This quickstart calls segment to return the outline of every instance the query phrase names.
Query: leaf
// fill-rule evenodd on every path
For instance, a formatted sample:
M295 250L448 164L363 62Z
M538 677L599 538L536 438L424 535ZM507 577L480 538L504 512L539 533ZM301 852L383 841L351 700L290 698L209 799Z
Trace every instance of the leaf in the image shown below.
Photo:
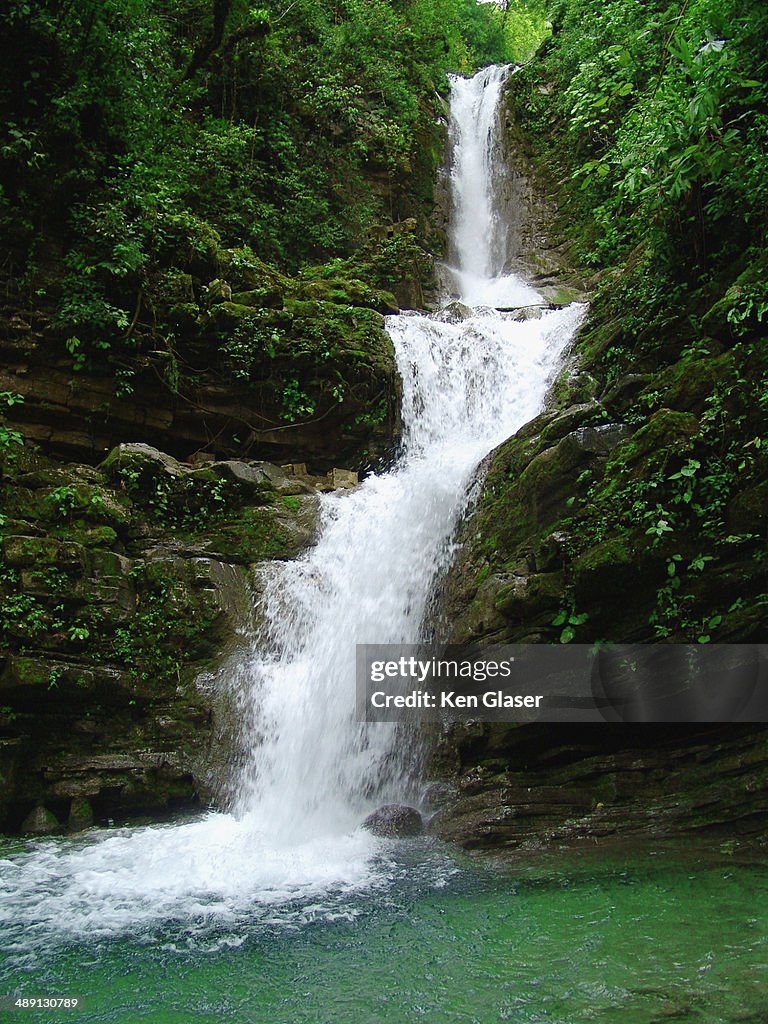
M574 638L575 634L574 629L570 626L566 626L561 633L560 638L560 643L565 644L569 643Z

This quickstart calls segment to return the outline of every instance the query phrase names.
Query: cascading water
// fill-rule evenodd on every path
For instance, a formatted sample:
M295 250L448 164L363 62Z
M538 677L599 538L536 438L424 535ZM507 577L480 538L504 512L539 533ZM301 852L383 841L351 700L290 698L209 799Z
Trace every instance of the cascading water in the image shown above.
M503 273L507 259L507 222L511 211L505 210L501 201L508 170L504 159L501 96L510 67L489 66L471 79L453 77L451 84L450 126L450 190L452 202L448 278L457 298L471 306L513 307L541 302L541 297L517 276Z
M232 814L213 814L189 824L94 834L83 843L41 843L33 853L5 865L0 891L7 898L0 919L35 925L40 936L54 930L115 932L149 921L214 919L228 922L261 909L264 920L307 920L320 913L343 913L350 893L390 882L394 868L381 860L388 844L356 828L363 814L385 800L403 798L408 782L393 726L361 724L355 720L355 643L416 643L433 584L451 559L451 539L479 461L538 411L563 349L575 332L584 308L575 305L522 322L494 308L542 303L540 296L516 276L504 276L503 213L496 205L494 183L501 172L497 125L501 91L508 69L491 67L470 79L452 79L451 165L454 206L451 237L452 275L459 298L472 310L449 306L434 316L406 314L387 318L403 382L404 438L401 457L392 471L366 479L352 494L322 498L322 528L317 546L296 562L272 566L265 581L266 645L240 664L238 675L246 696L246 721L252 740Z

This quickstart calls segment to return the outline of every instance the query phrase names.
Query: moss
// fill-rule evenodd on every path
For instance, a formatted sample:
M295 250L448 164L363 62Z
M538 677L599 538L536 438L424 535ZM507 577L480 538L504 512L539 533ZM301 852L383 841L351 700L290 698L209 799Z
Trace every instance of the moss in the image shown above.
M683 357L677 362L654 377L651 384L640 393L638 404L642 405L650 397L658 395L661 402L670 408L680 411L692 412L698 415L704 410L706 399L711 395L719 381L727 379L733 374L735 366L735 356L730 352L719 356L703 358Z
M238 304L232 301L226 301L213 306L209 314L208 327L218 334L230 334L245 322L249 322L254 317L254 308L249 305Z
M367 307L382 313L397 313L399 308L395 295L385 290L373 288L358 279L349 279L332 278L316 280L299 281L295 287L295 295L301 299L318 300L348 307Z
M232 297L233 304L240 306L252 307L258 309L279 309L283 307L284 295L283 290L276 288L257 288L246 291L234 293Z
M112 651L116 662L125 667L141 693L151 696L158 686L179 678L180 672L188 663L210 657L218 648L220 636L215 626L222 623L222 614L210 592L192 587L188 568L177 559L157 561L137 568L134 574L138 595L136 613L122 626L115 630Z
M572 585L577 607L582 608L594 602L602 603L606 598L630 597L637 584L641 560L637 552L648 545L646 539L631 535L613 537L589 549L574 560L571 566Z
M699 421L696 416L688 412L680 412L669 409L660 409L631 438L623 444L609 460L606 470L606 476L618 479L623 473L632 472L639 474L649 475L650 471L668 458L670 454L686 451L699 430Z
M285 292L289 285L289 279L272 265L260 259L247 246L238 248L220 249L218 254L220 277L228 283L235 292L266 290Z
M84 551L80 545L70 541L61 541L52 537L11 537L3 538L3 552L6 562L10 565L16 567L41 566L66 566L84 564Z
M289 533L280 524L273 508L245 508L237 518L229 522L211 536L211 543L215 546L219 543L231 550L233 556L247 563L252 563L282 556L288 549Z
M118 541L118 535L112 527L107 525L98 525L92 526L81 520L77 520L67 525L54 527L51 532L54 536L73 541L85 547L111 547Z

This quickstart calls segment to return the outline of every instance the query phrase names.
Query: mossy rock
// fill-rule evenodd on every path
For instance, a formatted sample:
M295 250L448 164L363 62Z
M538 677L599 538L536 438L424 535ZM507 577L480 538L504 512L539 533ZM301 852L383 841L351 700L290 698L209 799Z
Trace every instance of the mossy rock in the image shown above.
M565 436L555 445L538 454L523 471L519 479L516 489L530 514L539 526L548 524L568 509L567 500L575 494L576 480L580 473L597 459L605 459L627 434L628 428L621 424L607 424L600 427L581 427Z
M571 571L576 607L581 608L596 602L601 604L608 598L627 597L633 590L637 582L641 559L638 554L638 543L647 546L647 538L626 535L611 538L589 549L572 562Z
M106 525L118 530L129 522L129 512L124 503L113 490L100 485L76 482L41 494L41 506L45 511L48 519L56 520L76 518L82 521Z
M248 564L274 559L293 559L312 543L316 535L319 504L316 496L291 497L291 505L281 501L275 507L245 508L235 517L228 520L210 533L208 538L211 550L225 553L229 559Z
M694 414L687 412L680 412L665 408L657 411L644 426L635 432L631 439L624 443L610 460L606 468L606 477L630 471L641 474L666 459L670 453L680 453L688 450L693 439L699 433L699 421Z
M728 524L730 529L737 533L754 533L764 536L768 527L768 481L764 480L758 484L739 493L733 498L728 507Z
M764 255L760 258L754 258L749 267L740 274L727 290L721 299L714 303L702 318L702 326L707 333L715 336L728 338L734 334L734 328L729 318L750 295L758 294L765 295L765 283L768 278L768 258ZM746 316L741 325L742 329L749 320ZM754 326L759 323L754 316Z
M655 377L650 385L641 393L640 398L659 393L663 404L675 410L692 412L699 416L704 410L706 399L712 394L718 382L732 378L736 365L734 355L730 352L714 357L682 359Z
M588 370L597 364L611 347L620 343L623 337L623 327L620 319L613 319L603 322L594 316L579 333L576 344L580 359L580 368Z
M82 546L71 541L61 541L52 537L5 536L2 542L4 559L9 565L22 568L37 566L55 567L60 566L83 566L85 559L85 552Z
M295 294L297 298L322 301L345 306L372 308L380 313L397 313L400 309L393 293L380 289L372 288L361 280L332 278L327 279L297 282Z
M269 308L274 309L282 309L284 298L284 293L282 289L264 287L233 293L232 298L232 303L237 306L252 307L259 309Z
M40 835L50 835L60 831L61 825L54 813L41 805L34 808L25 818L20 828L21 834Z
M110 525L91 525L83 520L77 520L72 523L54 527L51 532L54 536L64 539L70 540L87 548L102 547L110 548L118 542L118 534Z
M209 312L208 327L218 334L230 334L249 321L253 319L256 311L251 305L240 304L233 301L226 301L214 305Z
M512 581L499 589L494 600L495 609L510 618L526 618L537 615L547 609L556 610L561 604L565 587L563 574L558 572L542 573L513 577Z
M163 476L178 478L183 476L184 470L180 463L172 457L147 444L127 443L112 449L101 464L100 469L113 481L119 485L129 474L142 483Z
M258 257L247 247L222 249L218 250L219 270L219 277L227 282L232 288L234 293L258 290L267 290L283 293L289 288L290 280L272 265L265 262Z
M165 319L170 326L187 336L197 334L199 327L200 309L197 304L189 302L175 304L169 308L165 315Z

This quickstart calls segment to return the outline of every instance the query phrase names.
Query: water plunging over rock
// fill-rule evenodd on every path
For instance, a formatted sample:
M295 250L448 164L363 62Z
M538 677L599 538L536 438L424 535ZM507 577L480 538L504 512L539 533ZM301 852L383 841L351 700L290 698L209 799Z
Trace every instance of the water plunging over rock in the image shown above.
M543 311L540 318L520 321L515 313L500 312L494 306L545 306L543 298L520 278L502 273L508 256L504 220L496 204L496 184L503 176L498 139L499 102L507 68L491 67L471 79L453 78L451 97L452 190L455 200L451 228L452 278L456 295L443 312L431 317L410 313L386 319L403 382L403 445L399 460L388 473L367 479L349 496L323 498L319 544L299 561L270 569L264 588L268 643L244 669L244 743L247 749L246 766L235 802L238 809L286 835L352 827L374 805L408 796L411 751L391 725L368 726L355 720L355 643L410 643L420 639L425 611L436 582L451 560L453 531L468 501L468 490L482 457L539 411L547 387L580 320L583 306Z
M402 382L403 441L398 460L385 474L370 476L353 489L306 498L320 503L318 543L297 560L275 562L261 570L256 590L264 595L258 642L245 646L230 663L232 686L240 696L241 768L231 792L232 814L212 814L197 822L117 834L81 848L56 847L31 856L16 873L8 906L13 919L88 931L96 918L105 933L128 928L137 923L199 914L202 906L224 916L263 905L290 915L303 903L316 915L341 894L386 883L377 837L358 823L381 806L413 801L416 788L412 745L395 726L359 722L355 712L355 644L418 642L435 585L453 558L455 528L466 508L479 464L491 450L539 412L549 384L584 312L581 306L544 310L540 318L522 321L494 307L544 305L543 298L520 278L503 272L508 258L494 184L503 173L497 141L499 100L507 69L490 67L471 79L452 79L451 102L452 187L456 200L451 235L453 298L462 303L433 318L412 313L386 318ZM415 828L417 810L396 814L401 825ZM30 897L44 877L45 906Z

